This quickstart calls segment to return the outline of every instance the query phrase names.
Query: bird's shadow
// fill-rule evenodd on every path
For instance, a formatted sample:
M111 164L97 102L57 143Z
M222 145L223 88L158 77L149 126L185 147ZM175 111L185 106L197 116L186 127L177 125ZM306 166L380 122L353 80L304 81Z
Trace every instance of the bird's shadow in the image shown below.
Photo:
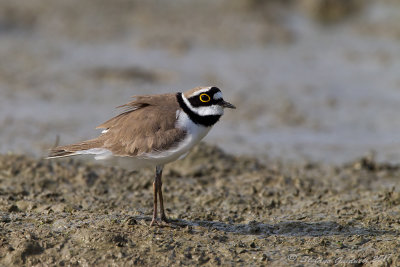
M247 224L241 224L227 223L215 221L197 220L170 219L169 223L166 226L177 228L178 227L185 227L192 228L195 233L197 227L200 227L223 232L245 235L253 235L268 236L272 235L279 236L300 236L304 237L335 236L350 236L357 235L376 236L388 234L391 235L400 235L400 233L396 231L391 231L379 229L371 227L371 228L340 224L334 221L309 222L295 221L285 221L274 224L252 221ZM137 219L142 220L147 218L142 217Z

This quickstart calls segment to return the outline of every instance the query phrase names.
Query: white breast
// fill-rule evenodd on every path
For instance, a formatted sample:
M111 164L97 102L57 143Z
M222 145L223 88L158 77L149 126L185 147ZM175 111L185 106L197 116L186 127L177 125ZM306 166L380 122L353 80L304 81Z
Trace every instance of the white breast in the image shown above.
M178 127L184 129L188 132L188 134L186 138L182 143L183 148L184 148L188 150L192 148L195 145L200 142L200 140L204 138L211 129L211 127L207 127L197 124L194 123L188 116L185 112L181 111L180 110L178 117L178 119L176 125Z
M199 143L201 139L205 137L208 132L210 131L211 127L206 127L193 123L185 112L181 111L177 111L177 118L176 127L183 129L187 132L186 137L175 147L168 150L148 153L142 156L139 160L145 165L159 165L168 163L184 157L189 151L192 147Z

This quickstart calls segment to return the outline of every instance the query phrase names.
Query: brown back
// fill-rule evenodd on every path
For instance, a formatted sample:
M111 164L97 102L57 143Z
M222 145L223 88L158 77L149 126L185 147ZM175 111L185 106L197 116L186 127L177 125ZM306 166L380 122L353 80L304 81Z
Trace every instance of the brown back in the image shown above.
M98 126L97 128L109 129L107 132L94 139L76 144L58 147L53 149L54 152L60 154L60 151L69 152L76 152L80 150L85 150L93 148L105 148L113 152L114 155L121 156L140 156L146 153L164 150L174 146L185 137L186 133L183 129L175 129L176 113L180 108L175 94L164 94L160 95L152 95L136 96L132 102L119 107L125 107L126 111Z

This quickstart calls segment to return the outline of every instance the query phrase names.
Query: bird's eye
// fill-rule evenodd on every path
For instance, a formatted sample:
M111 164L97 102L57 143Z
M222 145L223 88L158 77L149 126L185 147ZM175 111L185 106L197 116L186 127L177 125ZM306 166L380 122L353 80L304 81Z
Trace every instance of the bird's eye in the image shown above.
M210 101L211 100L210 96L204 93L199 96L200 100L201 101L205 103Z

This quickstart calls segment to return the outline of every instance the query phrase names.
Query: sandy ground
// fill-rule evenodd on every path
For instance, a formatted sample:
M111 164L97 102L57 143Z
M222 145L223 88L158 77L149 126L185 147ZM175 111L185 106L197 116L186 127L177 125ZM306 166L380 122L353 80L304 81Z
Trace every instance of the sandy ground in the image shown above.
M396 165L378 164L371 158L365 158L339 166L331 166L309 163L299 166L284 164L278 161L260 162L253 158L230 156L217 148L202 144L184 160L167 167L164 173L164 195L167 215L173 220L170 224L159 227L149 227L152 210L152 183L153 169L129 172L121 168L100 166L73 160L37 160L18 155L1 155L0 160L0 196L1 210L0 233L0 266L23 265L32 266L53 265L92 266L96 265L111 266L146 265L168 266L172 265L243 266L269 265L282 266L293 264L300 266L329 266L333 264L340 266L399 266L400 258L396 252L400 247L400 194L396 190L399 186L400 167Z

